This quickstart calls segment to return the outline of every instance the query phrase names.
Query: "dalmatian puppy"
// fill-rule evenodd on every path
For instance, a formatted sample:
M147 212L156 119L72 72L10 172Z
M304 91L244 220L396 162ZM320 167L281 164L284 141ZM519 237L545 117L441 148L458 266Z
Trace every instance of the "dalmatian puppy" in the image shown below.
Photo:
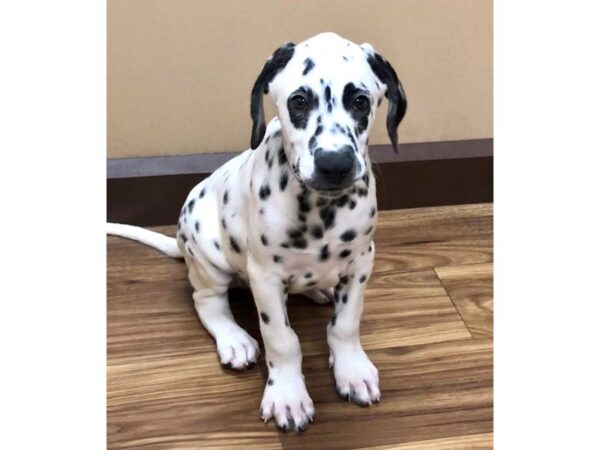
M182 208L175 239L129 225L109 224L109 232L146 243L174 257L183 257L187 265L196 309L203 325L215 340L221 363L239 371L255 364L259 356L258 342L236 323L228 303L228 289L238 281L250 287L260 316L260 327L269 374L260 408L261 417L265 422L272 418L280 429L303 431L313 419L315 410L304 381L300 343L287 316L286 305L288 293L302 293L320 303L333 302L335 310L327 328L327 339L330 351L329 361L339 395L361 406L369 405L380 400L378 371L362 348L359 333L365 287L372 271L375 250L373 239L377 216L375 183L367 145L376 110L384 96L388 98L387 128L393 147L397 146L397 128L406 111L405 94L392 66L368 44L357 45L333 33L323 33L296 45L288 43L277 49L264 66L251 92L251 148L226 163L191 191ZM277 109L278 116L265 126L262 94L269 94Z

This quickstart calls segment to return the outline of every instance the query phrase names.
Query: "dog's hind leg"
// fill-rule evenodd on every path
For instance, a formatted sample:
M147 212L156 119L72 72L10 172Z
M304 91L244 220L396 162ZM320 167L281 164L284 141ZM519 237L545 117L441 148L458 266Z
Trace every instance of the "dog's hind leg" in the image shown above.
M188 262L189 272L189 279L194 289L193 297L196 310L202 324L215 340L221 364L237 370L243 370L254 365L260 354L258 342L236 323L229 305L227 292L229 284L225 277L207 279L208 275L206 271L195 262Z

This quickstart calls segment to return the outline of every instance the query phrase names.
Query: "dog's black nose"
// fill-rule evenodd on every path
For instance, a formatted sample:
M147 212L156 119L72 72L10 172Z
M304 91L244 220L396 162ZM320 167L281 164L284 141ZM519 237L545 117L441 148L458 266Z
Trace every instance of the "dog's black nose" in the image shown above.
M325 184L331 187L340 187L348 184L353 179L354 173L354 167L356 159L353 148L348 145L339 149L330 151L319 148L314 152L314 160L317 177Z

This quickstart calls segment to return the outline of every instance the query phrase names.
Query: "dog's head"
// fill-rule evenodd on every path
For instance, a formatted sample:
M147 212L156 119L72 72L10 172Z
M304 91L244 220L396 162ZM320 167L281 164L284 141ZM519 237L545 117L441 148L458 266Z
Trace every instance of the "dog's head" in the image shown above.
M299 179L311 188L320 191L339 191L347 188L364 175L366 167L367 138L375 117L375 113L384 96L388 98L387 129L392 144L397 152L397 128L405 113L407 104L405 94L392 66L368 44L357 45L333 33L323 33L296 45L288 43L277 49L265 64L252 90L251 99L251 114L253 122L251 146L254 150L259 146L265 135L265 122L263 104L263 94L269 93L277 109L281 124L285 151L289 162Z

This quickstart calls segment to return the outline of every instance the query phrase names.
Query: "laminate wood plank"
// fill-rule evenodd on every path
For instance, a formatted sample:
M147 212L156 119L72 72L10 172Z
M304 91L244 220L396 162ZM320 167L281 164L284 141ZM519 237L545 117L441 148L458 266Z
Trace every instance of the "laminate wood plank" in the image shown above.
M361 323L361 340L365 349L375 349L471 338L469 332L432 269L419 271L397 273L383 281L376 273L371 279L365 293L364 311ZM288 302L290 323L300 337L304 355L327 354L326 327L333 313L332 307L315 305L310 300L295 296Z
M440 267L435 270L465 323L474 337L491 337L493 333L493 268L491 263L482 264Z
M471 434L488 433L492 431L492 345L490 340L468 340L374 350L367 352L379 370L382 395L381 403L364 409L340 400L333 389L333 379L325 356L311 356L304 359L304 370L308 387L317 409L316 421L303 436L280 435L285 449L322 448L335 449L350 449L382 445L391 445Z
M374 270L381 275L391 271L438 267L448 265L483 263L492 261L492 238L493 226L492 221L493 209L490 203L458 206L429 208L420 208L380 212L375 239L377 255L377 263ZM385 247L385 252L380 253L381 242Z
M466 435L460 436L407 443L398 445L396 444L371 447L365 447L358 450L487 450L493 448L493 433L484 433L482 434Z
M365 348L381 372L382 403L363 409L338 399L327 360L326 325L332 315L332 306L319 306L300 296L290 297L289 317L302 342L306 383L317 408L317 419L303 435L277 433L272 423L265 425L258 420L258 408L267 376L263 360L249 372L237 373L220 367L213 340L200 324L194 308L185 265L141 244L114 237L108 237L108 305L107 352L108 448L179 449L213 448L268 449L295 448L397 448L404 449L487 448L492 432L492 339L473 339L458 310L461 298L474 299L491 288L491 217L491 205L471 205L457 207L382 212L375 239L377 248L375 270L367 288L361 334ZM260 342L257 313L249 290L235 289L229 293L235 319ZM175 226L152 228L173 236ZM468 270L457 264L471 264Z

